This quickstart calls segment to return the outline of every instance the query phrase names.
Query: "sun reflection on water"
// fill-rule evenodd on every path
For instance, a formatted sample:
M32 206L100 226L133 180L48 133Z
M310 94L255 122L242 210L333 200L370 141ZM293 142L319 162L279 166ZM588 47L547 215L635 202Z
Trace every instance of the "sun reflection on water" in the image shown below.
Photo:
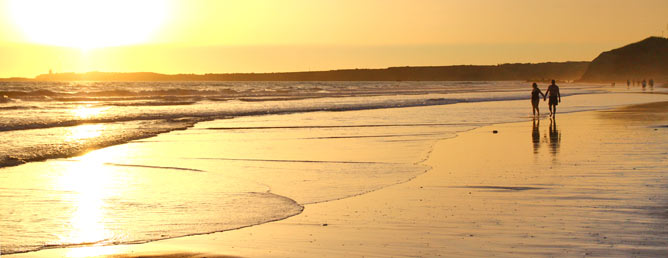
M65 133L65 140L69 142L78 142L83 140L100 136L103 132L104 124L84 124L79 126L69 127ZM97 117L104 113L104 111L108 109L108 107L90 107L90 105L86 105L84 106L80 106L77 108L70 110L71 114L76 118L81 119L89 119Z
M90 104L88 105L83 105L71 110L72 115L80 119L88 119L97 117L105 112L110 107L93 107L92 108Z
M104 198L110 195L109 186L109 174L104 168L104 164L96 160L85 160L75 169L68 170L58 178L58 184L62 187L74 193L70 201L73 206L74 210L67 226L70 228L69 234L61 236L61 242L68 243L95 243L108 239L110 234L104 227Z
M64 226L67 232L61 235L59 239L61 243L79 244L88 245L105 244L113 241L117 238L111 230L105 226L111 224L107 201L115 196L122 194L122 189L119 185L122 180L115 175L113 168L104 164L115 155L112 153L104 153L104 155L85 155L76 159L78 161L76 166L64 171L57 178L55 182L59 188L73 193L67 201L72 205L72 212L69 219Z
M120 248L117 246L91 246L87 247L74 248L70 249L66 252L66 257L76 258L85 257L97 257L107 255L112 255L118 253Z
M67 128L67 132L64 139L68 142L78 142L87 139L96 137L101 136L104 130L104 124L86 124Z

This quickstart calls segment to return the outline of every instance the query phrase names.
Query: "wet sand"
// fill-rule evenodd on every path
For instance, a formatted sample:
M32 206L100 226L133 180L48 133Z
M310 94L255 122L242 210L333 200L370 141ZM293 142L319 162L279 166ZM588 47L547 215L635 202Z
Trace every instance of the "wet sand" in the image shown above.
M614 110L561 114L554 120L545 118L538 121L502 124L482 127L436 143L424 164L432 169L406 183L394 185L359 196L333 201L306 205L303 213L284 220L226 232L172 239L136 245L58 249L15 255L11 257L220 257L214 255L252 257L373 257L406 256L432 257L545 256L666 256L668 240L668 198L665 194L668 187L666 151L668 147L668 103L633 106Z

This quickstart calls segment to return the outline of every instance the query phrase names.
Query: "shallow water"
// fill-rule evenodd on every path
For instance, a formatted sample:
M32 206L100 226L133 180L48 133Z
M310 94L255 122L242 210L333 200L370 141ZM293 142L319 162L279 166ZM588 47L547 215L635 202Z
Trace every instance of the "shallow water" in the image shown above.
M303 205L354 196L409 180L427 170L421 163L426 158L434 142L483 125L527 119L528 101L512 101L526 96L523 83L510 83L493 92L477 84L456 87L480 87L484 89L470 93L437 93L402 95L395 90L379 94L376 84L353 83L366 91L374 91L368 96L343 97L323 96L292 100L248 101L234 100L222 101L200 100L188 105L146 106L118 105L129 100L85 104L69 101L24 101L37 105L56 105L60 108L35 112L35 117L14 115L18 120L35 125L41 116L56 120L62 124L35 129L4 130L5 151L17 164L35 157L46 158L71 156L109 145L132 142L93 151L79 157L43 162L36 162L0 169L0 238L3 253L8 253L84 244L101 244L136 243L180 236L228 230L284 218L300 213ZM564 85L562 91L568 96L560 107L560 112L600 109L612 106L663 100L665 95L601 93L602 89L580 85ZM416 83L415 88L435 88L446 92L449 84L439 85ZM85 120L63 114L74 110L85 115ZM347 110L341 113L328 110Z
M64 83L51 82L2 82L0 86L0 144L4 145L0 152L0 167L16 165L27 162L80 155L86 151L148 137L169 131L185 129L201 121L252 115L319 111L354 110L433 105L526 98L525 83L517 82L282 82L164 82L111 83L91 82ZM594 87L581 85L564 85L566 94L578 94L602 91ZM95 133L82 134L82 131Z

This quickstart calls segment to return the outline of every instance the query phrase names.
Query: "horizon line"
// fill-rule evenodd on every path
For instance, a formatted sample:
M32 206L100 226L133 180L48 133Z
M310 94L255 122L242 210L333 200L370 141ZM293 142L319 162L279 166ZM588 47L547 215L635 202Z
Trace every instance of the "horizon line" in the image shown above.
M379 68L362 68L358 67L354 68L342 68L326 70L311 70L291 71L269 72L216 72L194 73L165 73L149 71L120 72L110 71L104 71L94 70L83 72L51 72L38 74L33 77L9 76L11 77L0 77L0 80L36 80L39 76L58 75L63 75L67 74L74 75L83 75L93 73L118 74L151 74L172 76L185 75L195 75L199 76L212 75L248 75L271 74L311 73L324 72L346 71L363 70L385 70L395 68L426 68L449 67L472 67L476 66L483 67L488 67L508 65L529 65L544 64L567 63L591 63L591 61L578 61L570 60L568 61L557 61L535 62L514 62L491 64L467 64L445 65L416 65L394 66L390 66Z

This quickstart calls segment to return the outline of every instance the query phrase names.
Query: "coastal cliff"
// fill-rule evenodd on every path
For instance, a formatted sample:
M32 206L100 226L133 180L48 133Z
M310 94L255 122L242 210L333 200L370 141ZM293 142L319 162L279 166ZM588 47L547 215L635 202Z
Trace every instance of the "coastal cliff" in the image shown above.
M627 45L623 47L604 52L592 61L589 67L580 80L588 82L611 82L618 81L652 79L656 81L668 81L668 39L660 37L650 37L641 41Z

